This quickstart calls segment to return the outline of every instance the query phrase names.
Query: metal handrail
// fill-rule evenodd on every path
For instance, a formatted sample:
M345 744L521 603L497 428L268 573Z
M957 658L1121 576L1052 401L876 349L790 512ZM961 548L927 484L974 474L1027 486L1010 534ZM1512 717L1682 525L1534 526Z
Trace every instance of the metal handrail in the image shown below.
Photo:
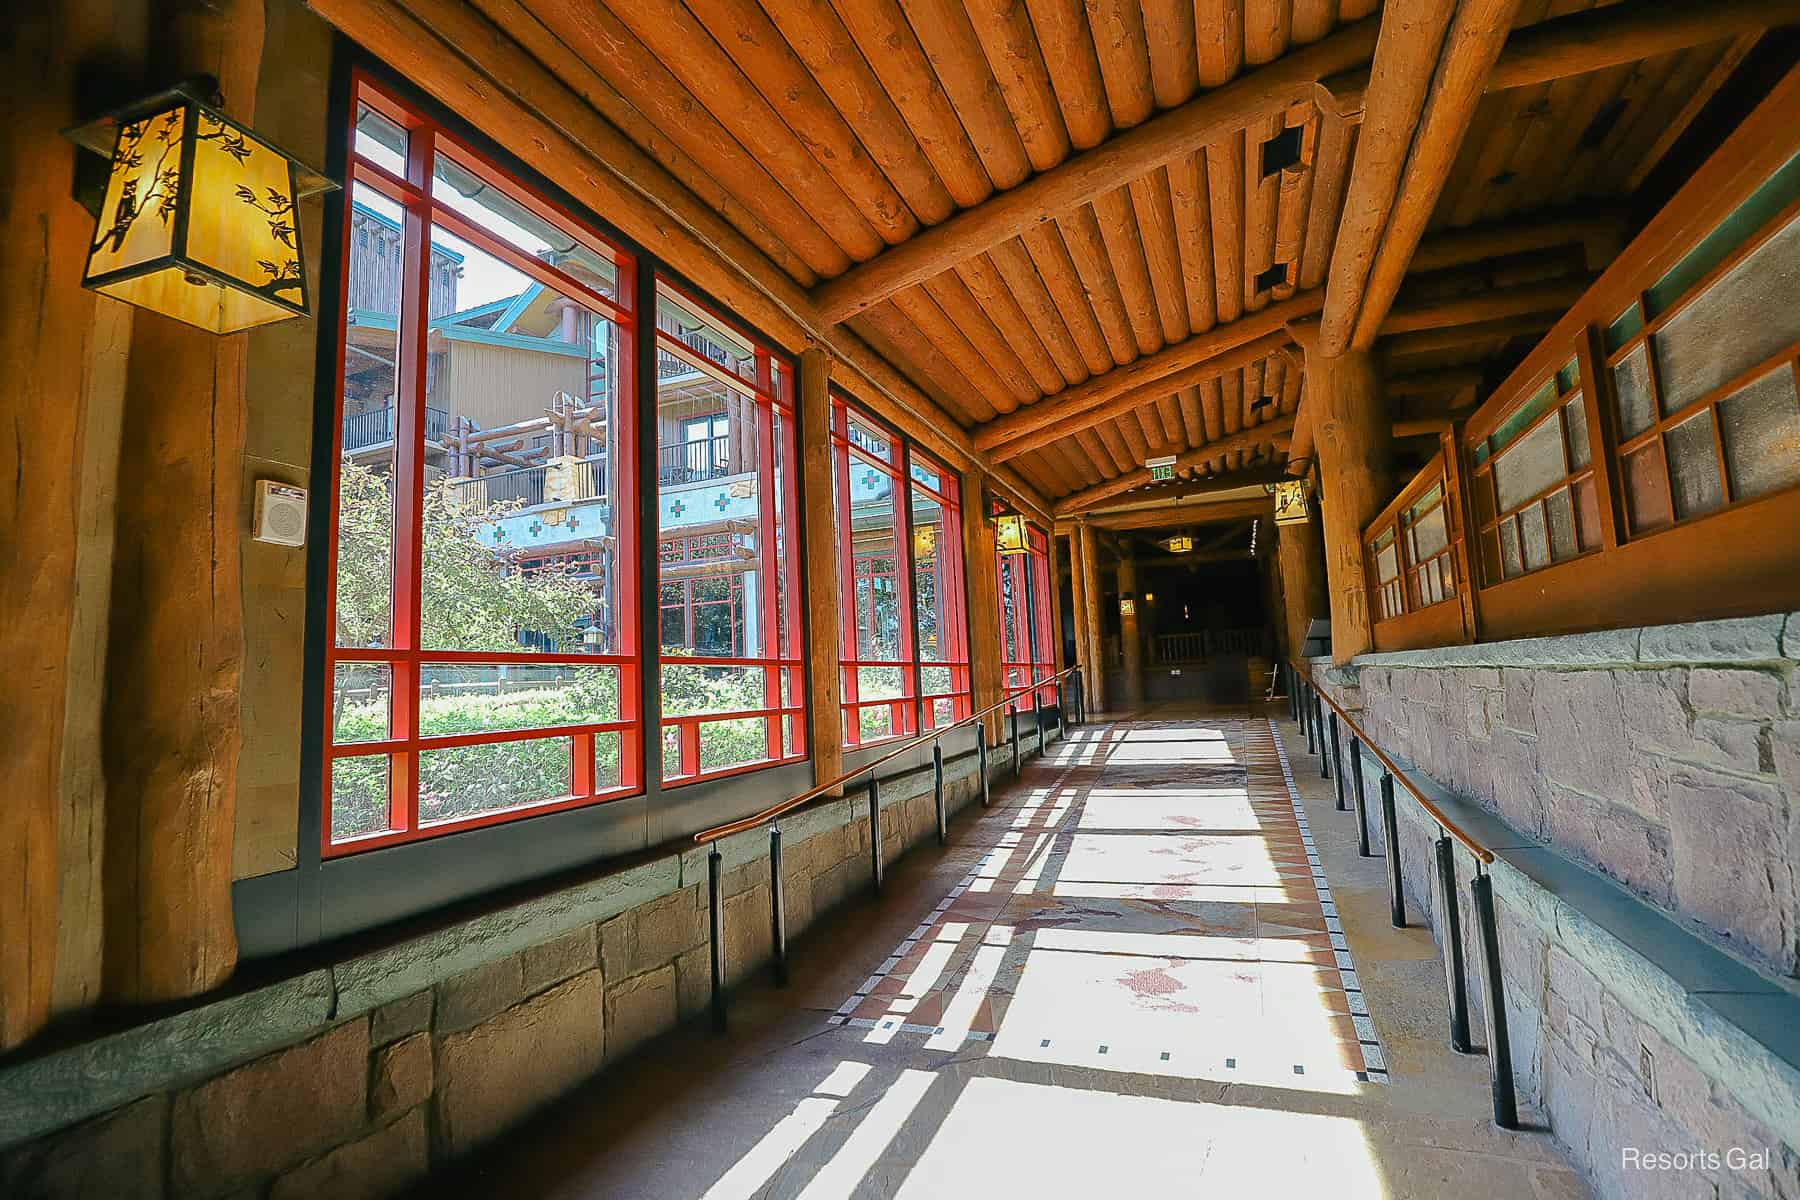
M1066 668L1047 679L1009 691L1003 699L951 724L914 737L874 759L756 814L694 834L695 843L704 844L765 824L810 801L844 786L923 744L933 743L958 729L985 719L987 715L1016 702L1019 697L1057 684L1082 669L1077 665Z
M1303 677L1311 689L1349 728L1351 735L1359 739L1379 763L1385 772L1396 780L1443 830L1483 864L1495 862L1495 855L1445 814L1412 783L1401 769L1368 735L1349 713L1313 680L1310 664L1303 667L1300 660L1290 660L1290 666Z

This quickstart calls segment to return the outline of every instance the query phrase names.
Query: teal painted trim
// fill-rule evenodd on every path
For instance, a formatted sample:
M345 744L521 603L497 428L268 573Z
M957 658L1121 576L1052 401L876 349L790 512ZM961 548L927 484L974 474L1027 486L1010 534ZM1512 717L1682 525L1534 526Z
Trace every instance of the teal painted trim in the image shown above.
M349 325L361 328L370 328L388 331L397 331L397 315L365 309L351 309L349 315Z
M434 321L431 327L449 340L458 341L565 356L585 360L588 356L584 348L556 340L525 335L500 333L461 326L446 326Z
M502 298L434 319L433 323L461 324L488 313L503 309L511 304L513 298Z
M534 281L527 289L512 298L502 316L489 327L493 333L506 333L511 325L522 315L545 289L542 284Z
M352 201L353 211L394 232L401 232L401 226L396 222L359 201ZM465 255L452 249L433 243L433 252L459 264L465 261Z

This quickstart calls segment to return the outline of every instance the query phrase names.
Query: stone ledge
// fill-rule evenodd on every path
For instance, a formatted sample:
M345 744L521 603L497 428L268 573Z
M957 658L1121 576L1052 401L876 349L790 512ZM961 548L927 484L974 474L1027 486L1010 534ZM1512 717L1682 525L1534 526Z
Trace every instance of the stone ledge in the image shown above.
M1762 663L1781 663L1800 647L1800 614L1775 614L1757 617L1648 627L1360 655L1353 662L1355 668L1449 669L1483 667L1563 669Z
M1398 756L1392 756L1407 778L1453 821L1496 854L1491 868L1497 898L1590 972L1632 1013L1693 1061L1717 1085L1791 1145L1800 1145L1800 998L1638 898L1619 885L1520 832L1489 810L1454 794ZM1432 831L1438 826L1417 804L1400 799L1401 819Z

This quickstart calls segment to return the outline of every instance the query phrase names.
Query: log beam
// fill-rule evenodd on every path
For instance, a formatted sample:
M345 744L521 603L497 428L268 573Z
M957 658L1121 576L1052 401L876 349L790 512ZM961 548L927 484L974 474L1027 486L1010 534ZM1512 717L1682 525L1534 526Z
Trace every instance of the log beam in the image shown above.
M1486 84L1487 92L1523 87L1630 63L1770 27L1800 22L1800 0L1662 0L1594 8L1526 26L1512 32Z
M1595 215L1547 215L1498 224L1470 227L1431 235L1422 239L1410 262L1409 275L1466 266L1482 261L1572 245L1583 246L1589 270L1600 270L1610 263L1611 253L1624 239L1628 226L1624 213L1603 213Z
M1176 456L1175 468L1177 472L1202 468L1217 458L1281 442L1292 431L1293 418L1282 418L1252 427ZM1148 483L1147 479L1135 471L1070 494L1055 504L1055 514L1060 517L1087 511Z

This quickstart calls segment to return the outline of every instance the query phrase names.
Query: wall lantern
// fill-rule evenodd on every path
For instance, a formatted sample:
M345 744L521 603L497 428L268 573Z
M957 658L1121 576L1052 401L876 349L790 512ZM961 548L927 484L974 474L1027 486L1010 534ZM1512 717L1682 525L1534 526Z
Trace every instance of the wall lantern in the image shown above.
M1121 596L1119 602L1119 608L1121 616L1135 616L1136 612L1136 603L1134 597L1128 594Z
M1170 551L1177 554L1187 553L1193 550L1194 542L1192 537L1184 534L1171 537L1167 544Z
M180 85L65 133L72 142L108 159L111 164L96 211L97 221L82 286L217 334L231 333L310 312L310 298L305 277L297 201L338 186L216 110L216 87L207 79Z
M1275 522L1278 526L1304 523L1309 519L1308 504L1309 487L1306 478L1279 481L1273 485L1274 497Z
M930 557L935 551L937 542L937 526L918 526L913 530L913 550L915 559L922 559Z

